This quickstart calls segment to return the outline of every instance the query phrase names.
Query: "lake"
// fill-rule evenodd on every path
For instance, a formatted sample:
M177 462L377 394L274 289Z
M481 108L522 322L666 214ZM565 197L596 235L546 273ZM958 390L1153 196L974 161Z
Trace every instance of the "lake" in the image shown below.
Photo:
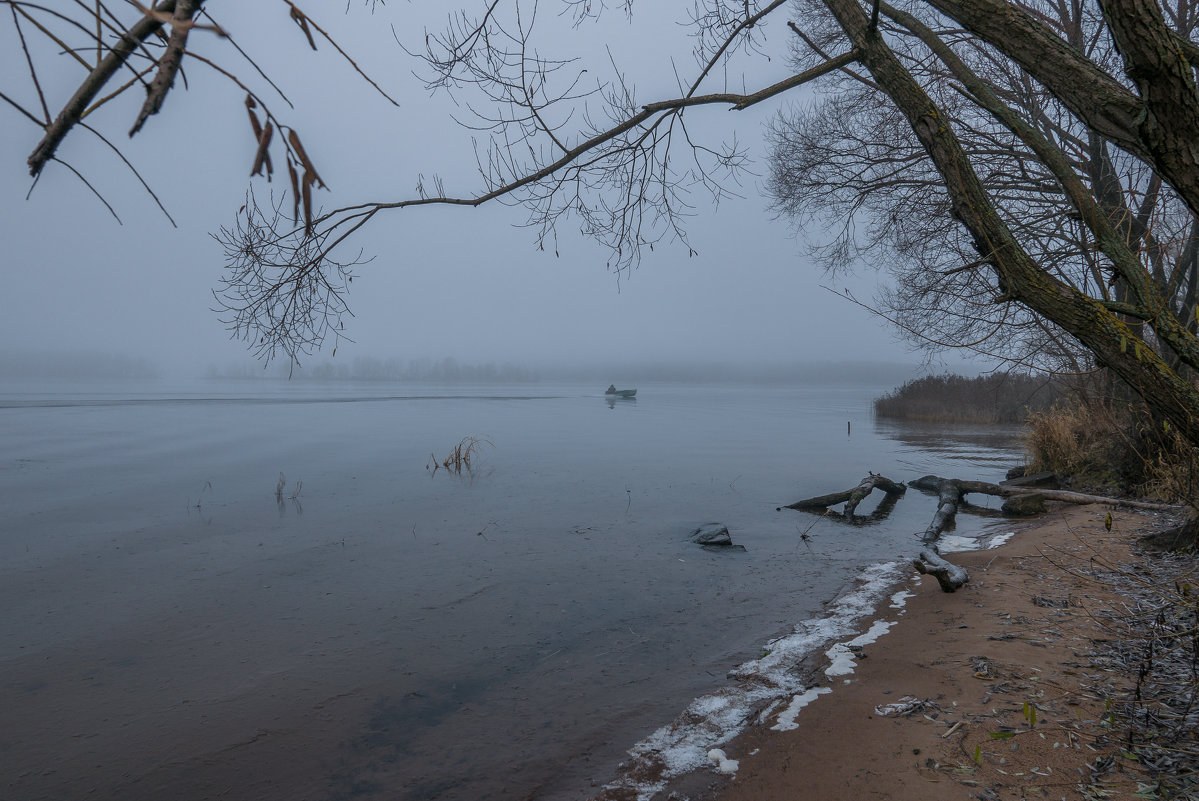
M872 470L902 482L927 474L996 481L1020 458L1014 429L897 424L873 419L870 400L887 386L640 386L636 400L606 402L599 386L537 384L469 387L255 381L149 382L89 386L5 383L0 399L0 798L182 799L581 799L609 780L630 747L678 715L693 699L729 684L728 671L762 654L767 642L820 615L871 566L909 556L935 510L935 499L910 490L882 524L852 527L777 506L848 488ZM742 551L708 550L689 542L690 531L711 521L726 525ZM485 439L467 471L432 470L432 463L469 435ZM964 516L957 534L969 538L984 532L984 520Z

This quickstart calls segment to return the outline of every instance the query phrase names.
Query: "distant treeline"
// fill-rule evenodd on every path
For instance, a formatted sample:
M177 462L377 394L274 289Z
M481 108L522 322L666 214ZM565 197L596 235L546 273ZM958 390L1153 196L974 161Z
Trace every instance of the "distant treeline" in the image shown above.
M900 381L913 372L915 365L903 363L864 361L772 363L686 362L641 362L625 360L617 362L581 363L577 365L563 364L547 366L543 372L546 379L576 381L598 381L603 386L611 382L619 386L635 386L639 384L688 384L784 386L827 385L843 386L887 384Z
M1061 398L1063 389L1060 381L1052 377L1013 373L1002 373L971 378L948 374L914 379L888 394L874 400L874 409L879 417L921 421L977 423L1024 423L1031 412L1044 410Z
M214 366L208 369L206 377L244 379L269 378L288 378L292 380L335 381L379 381L457 383L530 383L540 380L536 372L511 363L497 365L492 363L478 364L461 363L451 357L436 361L425 359L403 360L395 358L380 359L369 357L359 357L349 361L324 361L293 366L284 361L273 363L264 369L261 365L245 364L219 369Z
M16 378L92 380L97 379L142 379L159 377L159 371L154 365L144 359L115 354L88 351L44 352L26 352L0 351L0 376Z

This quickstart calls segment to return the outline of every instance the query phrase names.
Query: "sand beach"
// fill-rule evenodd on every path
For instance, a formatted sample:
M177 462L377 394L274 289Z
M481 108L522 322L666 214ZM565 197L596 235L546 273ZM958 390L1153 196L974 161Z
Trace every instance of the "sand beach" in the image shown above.
M778 731L769 712L723 747L726 773L717 765L672 779L653 797L675 801L794 801L798 799L1060 799L1156 797L1142 767L1131 756L1123 715L1138 672L1102 654L1123 639L1126 655L1147 647L1124 627L1138 612L1133 595L1148 582L1188 571L1186 559L1155 556L1133 547L1140 536L1172 526L1170 515L1114 510L1110 532L1105 525L1107 506L1059 506L1019 531L997 549L958 554L953 559L970 569L971 581L955 594L942 593L933 578L914 574L895 589L911 593L899 610L883 604L874 618L895 624L873 643L854 649L854 673L825 679L818 684L828 690L799 710L795 729ZM596 797L605 801L637 797L630 789L611 786ZM826 656L809 666L817 675L830 664Z

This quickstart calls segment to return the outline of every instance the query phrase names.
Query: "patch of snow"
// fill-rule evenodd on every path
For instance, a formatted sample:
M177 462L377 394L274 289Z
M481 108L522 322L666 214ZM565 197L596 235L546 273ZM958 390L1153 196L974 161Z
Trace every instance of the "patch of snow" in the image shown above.
M803 687L795 688L797 681L789 669L805 656L816 651L837 638L852 633L858 620L873 613L878 600L900 576L899 563L892 562L869 566L859 577L862 583L858 588L842 597L834 604L826 617L806 620L796 625L794 633L775 641L770 652L761 658L744 663L729 673L735 678L756 678L785 686L791 691L800 691Z
M830 691L826 688L807 690L794 666L839 638L853 634L861 619L871 614L888 589L906 575L907 564L891 562L868 566L859 576L858 586L831 605L827 616L799 622L792 633L772 642L768 653L761 658L745 662L728 673L736 682L692 702L678 719L636 744L629 752L632 758L626 776L606 787L633 790L640 801L647 801L667 786L667 780L712 764L708 753L736 737L757 716L757 711L792 696L791 705L779 718L780 726L792 707L799 713L798 699L814 692L813 697ZM872 643L893 624L878 620L866 633L849 642L856 644ZM630 777L637 774L654 777L639 781Z
M795 723L798 712L821 695L830 693L831 689L824 687L812 687L793 697L789 705L778 717L778 722L770 729L778 731L787 731L797 729L799 724Z
M890 608L895 609L902 609L905 607L907 598L914 597L915 593L907 590L901 590L892 595L891 598Z
M975 538L953 535L943 535L938 542L938 546L943 553L954 553L967 551L986 550L996 548L1004 544L1014 536L1015 532L1009 531L1002 533L985 533Z
M880 620L876 620L867 632L846 642L835 644L825 652L831 663L829 667L825 669L825 675L831 678L853 674L856 664L853 648L875 643L879 637L888 632L895 622Z
M728 759L727 755L722 749L716 748L709 751L707 755L708 760L714 764L719 772L726 774L735 774L739 767L739 761Z
M996 548L1008 542L1015 534L1014 530L1000 534L996 534L990 537L987 541L987 549Z
M967 551L981 550L981 542L979 539L955 535L943 534L936 543L942 554L949 553L957 553Z

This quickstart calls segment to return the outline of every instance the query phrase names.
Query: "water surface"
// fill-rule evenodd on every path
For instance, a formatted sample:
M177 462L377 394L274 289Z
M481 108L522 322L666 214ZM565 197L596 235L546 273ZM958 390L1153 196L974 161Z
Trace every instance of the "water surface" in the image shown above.
M440 799L582 798L607 779L627 748L725 679L725 673L841 593L865 566L911 553L936 502L912 490L883 524L852 528L777 506L851 486L870 470L903 481L930 473L996 481L1016 458L1011 430L899 425L872 420L869 399L890 387L753 387L641 386L636 401L605 402L601 386L427 387L381 384L321 385L263 381L99 386L4 386L0 400L0 798ZM467 434L489 440L469 475L429 469ZM687 541L689 531L707 521L726 524L744 552L709 552ZM967 517L958 533L977 533L982 523Z

